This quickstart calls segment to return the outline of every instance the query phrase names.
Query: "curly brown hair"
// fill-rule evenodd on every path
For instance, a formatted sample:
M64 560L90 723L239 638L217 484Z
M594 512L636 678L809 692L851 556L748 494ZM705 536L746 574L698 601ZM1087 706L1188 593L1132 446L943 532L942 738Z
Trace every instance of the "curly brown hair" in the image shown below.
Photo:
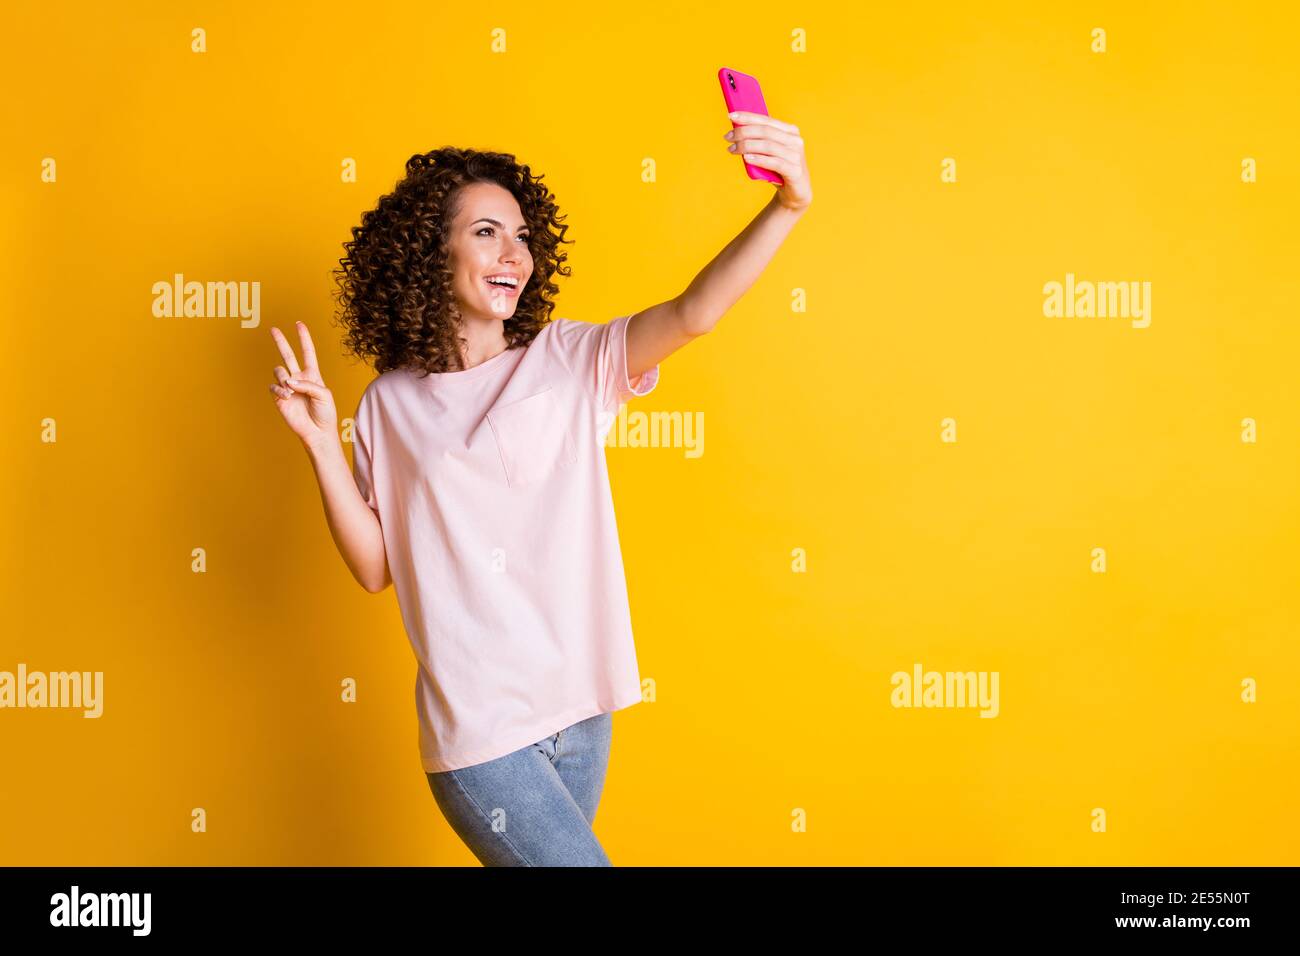
M406 163L406 176L366 214L344 247L347 253L334 273L339 285L340 322L346 330L344 349L362 360L372 359L376 373L402 367L426 373L464 370L461 316L452 293L453 274L448 264L447 242L462 187L475 182L495 183L507 189L516 199L530 232L527 240L535 267L513 313L502 325L508 348L528 345L550 319L558 287L551 277L572 274L560 245L568 228L548 187L512 154L445 147L411 157Z

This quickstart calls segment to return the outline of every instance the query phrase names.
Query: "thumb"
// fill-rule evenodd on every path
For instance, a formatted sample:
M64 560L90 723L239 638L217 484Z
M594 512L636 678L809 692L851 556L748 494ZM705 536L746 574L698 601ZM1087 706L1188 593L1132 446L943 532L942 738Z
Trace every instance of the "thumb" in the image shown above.
M295 391L303 393L314 398L323 399L327 397L329 391L324 387L301 379L293 378L288 378L284 382Z

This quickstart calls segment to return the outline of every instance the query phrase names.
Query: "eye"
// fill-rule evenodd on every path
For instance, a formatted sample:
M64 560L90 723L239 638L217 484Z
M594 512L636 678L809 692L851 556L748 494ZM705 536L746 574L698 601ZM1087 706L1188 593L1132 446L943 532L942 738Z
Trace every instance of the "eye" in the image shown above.
M481 227L476 234L481 235L484 231L493 232L493 226ZM526 242L530 238L530 234L526 233L517 237L522 239Z

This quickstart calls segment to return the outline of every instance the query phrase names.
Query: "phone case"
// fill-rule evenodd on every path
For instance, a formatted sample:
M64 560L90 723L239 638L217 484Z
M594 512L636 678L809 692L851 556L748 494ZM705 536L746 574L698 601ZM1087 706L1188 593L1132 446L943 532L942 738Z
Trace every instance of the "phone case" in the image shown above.
M718 77L726 104L728 113L735 111L745 111L769 116L759 83L755 77L736 70L721 68L718 72ZM745 170L750 178L771 182L777 185L784 185L784 179L774 171L744 161ZM742 125L732 120L733 128Z

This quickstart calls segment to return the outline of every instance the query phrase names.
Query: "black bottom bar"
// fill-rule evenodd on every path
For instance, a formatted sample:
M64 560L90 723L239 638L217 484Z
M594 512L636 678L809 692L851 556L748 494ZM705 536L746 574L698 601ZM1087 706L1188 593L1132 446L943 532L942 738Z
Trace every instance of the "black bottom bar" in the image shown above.
M272 939L329 943L380 940L401 932L434 941L448 929L483 934L484 942L537 939L561 931L570 942L601 946L639 936L658 944L707 936L772 942L777 937L815 943L831 931L866 945L899 936L923 947L939 939L973 943L1063 936L1084 939L1131 937L1149 944L1207 939L1228 947L1275 936L1293 937L1297 868L649 868L514 870L474 868L89 868L0 868L0 918L6 940L75 936L79 944L107 941L232 942Z

